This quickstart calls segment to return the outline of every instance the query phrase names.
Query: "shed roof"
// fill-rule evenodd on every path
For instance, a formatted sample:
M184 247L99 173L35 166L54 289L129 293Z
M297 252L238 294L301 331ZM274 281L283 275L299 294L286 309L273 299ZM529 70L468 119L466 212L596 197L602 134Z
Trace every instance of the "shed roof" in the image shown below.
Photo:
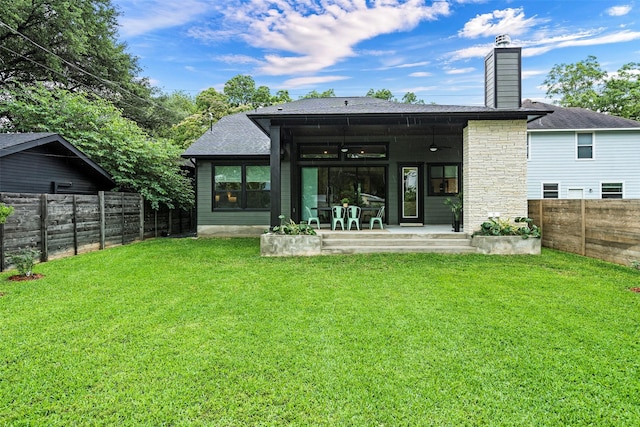
M538 118L528 123L528 130L569 130L592 129L635 129L640 128L640 122L607 114L595 112L587 109L574 107L568 108L550 104L528 100L522 102L527 108L553 110L553 114Z
M85 163L99 175L113 183L113 179L103 168L93 161L85 154L57 133L0 133L0 158L36 147L49 144L58 144L78 158L80 160Z

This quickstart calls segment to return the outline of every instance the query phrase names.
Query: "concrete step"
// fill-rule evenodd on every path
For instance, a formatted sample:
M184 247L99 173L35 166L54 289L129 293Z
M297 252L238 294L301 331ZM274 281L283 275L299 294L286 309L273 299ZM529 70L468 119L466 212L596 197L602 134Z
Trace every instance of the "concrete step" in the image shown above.
M347 246L325 247L324 244L321 251L323 255L338 254L354 254L377 253L438 253L457 254L478 253L477 248L470 246L383 246Z
M391 233L384 231L370 231L365 230L361 231L322 231L323 240L322 253L327 254L381 253L389 252L404 253L416 252L425 253L477 253L477 248L471 246L471 238L465 233Z
M329 247L346 246L366 246L383 247L390 246L423 247L441 246L445 247L454 246L471 246L471 241L467 239L413 239L391 238L376 238L366 239L358 238L354 239L342 238L329 238L323 237L323 246Z

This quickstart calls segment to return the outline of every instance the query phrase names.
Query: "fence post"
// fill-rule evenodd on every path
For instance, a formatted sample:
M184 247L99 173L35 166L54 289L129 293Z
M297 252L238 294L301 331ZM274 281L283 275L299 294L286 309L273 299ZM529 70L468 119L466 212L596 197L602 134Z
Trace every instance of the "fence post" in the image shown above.
M106 230L106 226L105 221L106 223L105 206L105 196L104 191L99 191L98 194L99 204L100 226L100 245L99 247L101 250L105 248L105 244L106 236L105 238Z
M5 260L4 251L4 224L0 224L0 272L4 271Z
M142 195L140 195L140 218L139 237L141 241L144 240L144 220L145 212L144 199Z
M77 196L73 194L72 199L72 215L73 233L74 255L78 255L78 238L77 215Z
M125 192L121 193L121 245L125 245Z
M41 239L41 262L48 262L48 201L47 194L41 194L40 198L41 202L41 215L40 219Z
M586 255L586 212L585 199L581 199L581 255L584 256Z

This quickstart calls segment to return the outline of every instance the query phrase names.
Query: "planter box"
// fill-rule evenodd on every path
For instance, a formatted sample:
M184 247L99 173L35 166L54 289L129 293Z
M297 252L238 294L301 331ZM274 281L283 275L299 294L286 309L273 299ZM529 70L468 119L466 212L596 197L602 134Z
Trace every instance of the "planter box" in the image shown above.
M313 256L321 254L322 242L322 236L318 235L291 235L269 234L262 234L260 240L260 244L261 256Z
M472 245L478 248L481 253L488 254L515 255L539 255L541 252L541 238L532 238L524 239L519 236L473 236L472 241Z

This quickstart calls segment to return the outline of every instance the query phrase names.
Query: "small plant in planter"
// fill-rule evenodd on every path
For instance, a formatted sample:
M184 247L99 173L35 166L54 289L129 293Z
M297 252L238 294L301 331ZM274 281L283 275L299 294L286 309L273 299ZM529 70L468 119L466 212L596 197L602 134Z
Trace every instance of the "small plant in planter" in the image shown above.
M349 198L345 197L341 199L341 203L342 203L344 207L347 207L349 203Z
M41 252L32 248L24 248L26 249L21 249L14 253L8 254L9 263L13 265L17 269L19 274L16 276L11 276L17 280L27 280L41 277L41 275L33 273L33 269L37 259Z
M285 220L285 216L281 214L278 218L280 219L280 225L272 228L273 233L279 234L290 235L315 235L317 234L315 230L305 222L298 224L297 225L294 221L290 219L288 223Z
M454 218L454 231L459 232L460 230L460 222L461 216L463 209L462 195L460 192L455 198L449 198L445 199L444 204L450 208Z
M525 239L530 237L535 238L541 238L541 232L538 226L533 225L533 221L531 218L523 217L516 217L513 224L509 219L491 218L481 224L480 230L475 232L474 235L487 236L519 236Z

